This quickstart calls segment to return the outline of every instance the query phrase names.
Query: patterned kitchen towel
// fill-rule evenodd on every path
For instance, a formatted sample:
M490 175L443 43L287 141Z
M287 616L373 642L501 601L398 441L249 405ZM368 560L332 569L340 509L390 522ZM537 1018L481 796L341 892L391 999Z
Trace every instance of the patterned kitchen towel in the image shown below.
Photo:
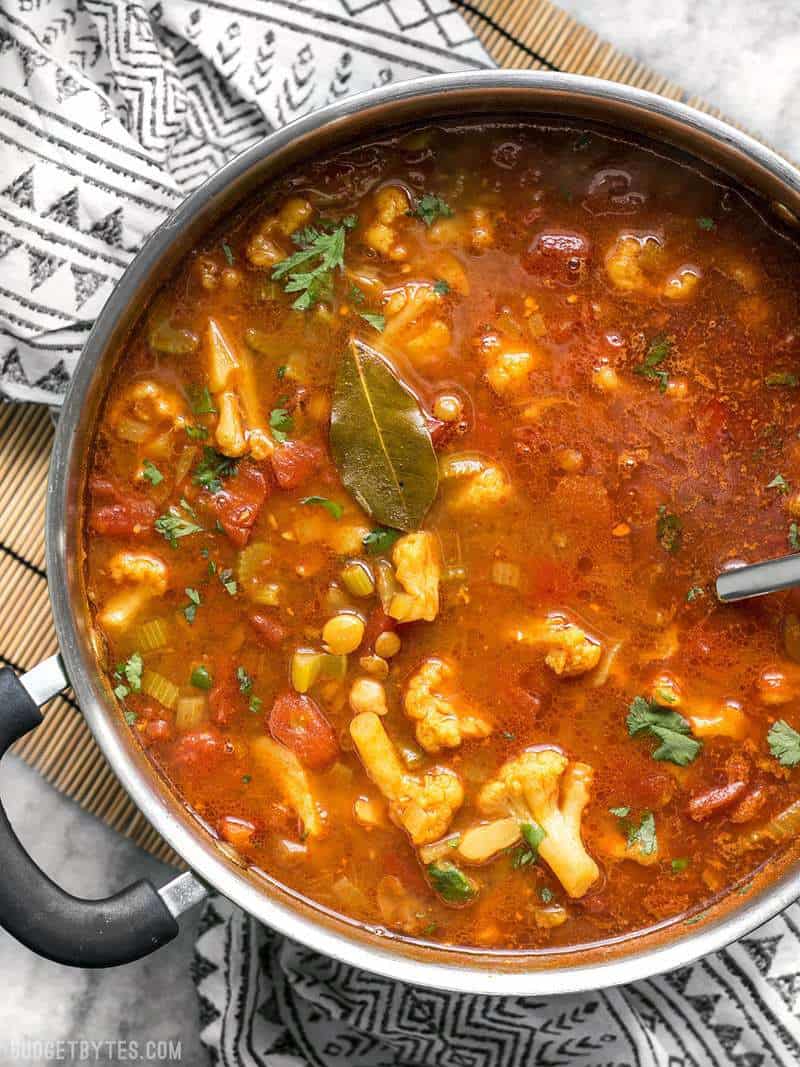
M261 926L224 898L216 897L207 905L200 927L192 973L199 995L202 1036L214 1063L231 1067L796 1067L800 1062L800 905L796 904L736 945L660 977L619 988L566 997L483 997L410 987L348 967L290 941Z
M0 0L0 393L11 399L59 404L92 323L123 270L149 234L187 194L235 154L283 124L348 93L425 74L494 65L449 0L177 0L130 2L123 0Z

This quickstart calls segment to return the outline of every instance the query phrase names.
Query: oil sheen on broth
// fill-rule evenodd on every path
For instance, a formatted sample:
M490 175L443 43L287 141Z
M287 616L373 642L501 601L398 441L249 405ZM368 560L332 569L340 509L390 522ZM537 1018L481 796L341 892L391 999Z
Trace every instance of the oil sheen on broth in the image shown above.
M182 799L245 861L327 907L378 927L447 944L519 949L600 941L699 910L738 887L791 844L800 823L800 604L791 593L731 607L716 603L712 580L725 565L800 549L798 252L738 191L681 161L599 132L499 123L418 128L316 158L263 190L190 255L159 295L121 355L96 433L87 492L85 550L88 599L121 715Z

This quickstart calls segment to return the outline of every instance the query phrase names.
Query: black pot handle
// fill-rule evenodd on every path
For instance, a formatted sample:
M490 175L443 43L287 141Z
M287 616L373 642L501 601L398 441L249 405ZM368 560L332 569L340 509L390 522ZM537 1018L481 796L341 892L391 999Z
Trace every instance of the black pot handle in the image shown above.
M88 900L70 895L50 880L25 851L0 804L0 926L38 955L62 964L87 968L113 967L142 958L175 938L179 929L176 916L203 897L204 891L191 874L180 875L159 893L147 879L138 881L106 899ZM9 668L0 669L0 759L14 742L43 722L36 702L43 703L68 684L56 656L19 679Z

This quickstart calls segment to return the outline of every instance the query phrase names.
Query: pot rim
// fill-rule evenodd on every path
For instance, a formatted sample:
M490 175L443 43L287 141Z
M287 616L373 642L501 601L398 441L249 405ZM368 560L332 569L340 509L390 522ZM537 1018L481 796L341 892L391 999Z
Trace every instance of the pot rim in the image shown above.
M800 172L774 152L720 120L679 103L633 87L584 76L517 70L467 72L430 76L353 95L287 125L236 156L187 197L146 242L118 282L93 327L68 390L56 432L50 466L46 520L46 555L51 603L62 657L82 712L100 748L134 803L159 833L200 877L262 922L310 948L349 965L413 985L491 995L531 995L576 993L643 979L685 964L729 944L770 919L800 896L800 864L727 909L723 915L681 933L681 924L671 924L665 942L636 949L647 934L625 939L632 951L616 958L570 963L576 951L526 957L538 961L534 970L512 969L511 955L477 954L472 961L463 950L416 950L415 956L399 950L390 935L368 938L343 919L330 919L317 907L306 908L274 898L204 839L168 790L156 787L141 755L126 744L107 697L78 602L82 594L77 527L83 475L81 434L85 434L91 394L124 314L180 235L215 200L224 200L226 191L270 156L329 126L335 139L338 124L374 109L387 108L390 126L394 110L421 105L423 120L446 112L445 101L456 95L466 99L461 115L483 111L494 115L527 113L526 107L503 107L503 96L529 95L530 118L551 114L587 118L581 108L591 106L600 120L624 130L617 113L631 118L633 129L650 132L653 122L664 125L663 141L697 140L715 156L754 167L782 206L786 197L795 212L800 208Z

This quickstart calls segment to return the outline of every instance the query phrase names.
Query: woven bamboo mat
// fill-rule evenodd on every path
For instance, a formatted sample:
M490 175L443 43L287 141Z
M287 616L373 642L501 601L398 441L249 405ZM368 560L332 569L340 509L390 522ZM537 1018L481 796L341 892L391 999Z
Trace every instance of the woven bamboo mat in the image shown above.
M51 619L44 566L44 514L47 469L53 429L48 409L30 405L0 405L0 661L22 672L57 650ZM453 0L497 63L503 67L544 69L591 75L630 84L679 100L715 115L719 112L623 54L547 0ZM147 850L167 862L178 863L178 857L154 831L130 801L97 748L72 696L67 694L49 703L43 725L17 745L17 753L58 789Z

